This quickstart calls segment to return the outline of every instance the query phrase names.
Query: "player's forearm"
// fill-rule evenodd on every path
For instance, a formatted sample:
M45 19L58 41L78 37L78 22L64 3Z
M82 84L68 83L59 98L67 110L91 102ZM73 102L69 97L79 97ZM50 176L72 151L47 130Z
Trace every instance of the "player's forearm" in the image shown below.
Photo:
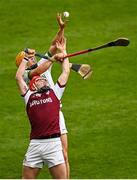
M62 72L58 80L61 85L65 85L67 82L69 77L70 71L69 61L70 60L66 59L62 62Z
M28 89L28 87L23 78L23 74L24 74L27 62L28 61L23 60L20 65L16 73L16 78L15 76L17 84L19 88L20 94L24 95L27 91Z
M62 71L67 74L69 75L70 71L70 64L68 58L64 59L64 61L62 63Z
M64 36L64 28L60 28L58 32L52 41L51 45L48 51L49 51L52 56L56 54L57 52L56 42L59 41L60 42Z
M62 71L67 74L68 74L69 77L70 69L70 63L68 58L64 59L64 61L62 63ZM66 48L64 49L62 49L62 54L63 52L64 56L68 54L67 53Z
M64 37L64 26L62 29L61 27L52 41L52 45L55 45L57 41L61 41L62 37Z
M31 78L37 75L40 75L46 71L52 64L53 63L51 59L51 61L49 60L47 61L46 61L38 66L38 67L30 71L29 76Z
M62 65L62 72L68 74L70 73L70 69L72 65L69 61L69 59L67 58L63 60ZM54 57L58 58L57 59L57 60L61 60L65 55L67 55L66 47L61 49L60 48L60 53L55 55Z
M27 62L26 60L23 60L20 65L16 73L16 77L15 75L16 80L18 80L22 79L22 77L24 73L26 68Z

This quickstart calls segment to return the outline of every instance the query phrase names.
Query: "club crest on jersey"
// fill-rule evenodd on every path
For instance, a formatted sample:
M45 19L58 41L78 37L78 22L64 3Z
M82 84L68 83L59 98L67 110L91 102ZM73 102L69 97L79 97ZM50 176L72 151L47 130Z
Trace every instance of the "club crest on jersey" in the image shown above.
M41 93L38 93L34 95L37 97L41 97Z
M41 77L46 78L45 74L42 74Z

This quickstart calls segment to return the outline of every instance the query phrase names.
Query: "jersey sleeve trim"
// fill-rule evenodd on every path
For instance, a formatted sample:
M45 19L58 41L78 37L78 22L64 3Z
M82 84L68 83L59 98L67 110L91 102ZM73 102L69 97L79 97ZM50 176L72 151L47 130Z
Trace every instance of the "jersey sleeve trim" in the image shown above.
M58 80L57 83L60 88L64 88L66 85L67 84L61 85Z
M22 97L26 97L24 96L28 93L29 89L28 89L25 94L21 94Z
M29 98L31 95L31 94L35 94L33 93L35 92L28 90L26 94L25 94L23 98L24 98L25 102L26 106L27 105Z
M54 92L55 94L59 100L62 98L65 88L66 87L60 87L57 82L54 87Z

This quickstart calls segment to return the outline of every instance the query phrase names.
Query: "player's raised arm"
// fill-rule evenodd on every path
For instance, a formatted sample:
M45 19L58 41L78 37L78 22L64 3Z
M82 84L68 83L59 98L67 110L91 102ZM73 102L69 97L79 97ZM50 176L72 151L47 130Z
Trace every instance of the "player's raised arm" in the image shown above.
M28 88L27 84L26 83L23 78L23 75L25 71L25 69L27 65L27 61L24 59L23 59L16 73L16 78L15 76L17 84L19 88L21 95L23 95L27 92Z
M68 58L66 59L62 62L62 72L58 79L58 84L59 82L60 86L65 86L68 80L70 72L69 62Z
M58 58L62 60L62 64L61 62L62 68L62 72L58 79L58 84L59 82L60 86L65 86L68 80L69 74L70 74L70 70L69 59L67 58L63 60L63 57L67 54L66 51L66 38L62 38L61 44L60 42L58 42L56 43L57 47L61 52L61 53L54 55L59 57L55 57L57 60Z
M31 70L29 74L29 78L31 79L33 77L37 75L41 75L43 73L48 69L49 69L49 68L53 63L54 62L57 60L53 58L55 57L52 57L50 58L45 61L42 62L44 63L42 63L34 69Z
M16 81L20 91L21 95L27 94L25 93L28 91L28 87L25 81L24 80L23 76L28 63L29 63L29 60L33 58L35 55L35 50L31 51L33 52L29 51L28 53L24 53L23 55L23 59L21 59L21 61L17 70L15 78L16 78Z
M57 33L53 39L51 45L49 49L49 53L52 55L56 54L57 51L56 44L57 41L61 42L61 41L64 36L64 30L66 23L66 21L63 21L62 18L61 14L59 12L57 15L57 20L59 27L59 29Z
M65 89L66 84L68 80L70 72L70 67L68 58L66 59L64 59L64 57L66 53L66 41L64 38L63 40L60 44L59 42L57 43L58 49L62 52L55 55L54 56L57 60L61 62L62 68L62 72L58 79L57 83L55 85L54 90L56 95L59 100L61 99Z
M52 44L54 44L55 46L56 42L57 41L61 41L64 36L64 30L66 25L66 21L64 21L62 20L62 16L59 12L57 15L57 21L59 26L59 30L53 40L52 39Z

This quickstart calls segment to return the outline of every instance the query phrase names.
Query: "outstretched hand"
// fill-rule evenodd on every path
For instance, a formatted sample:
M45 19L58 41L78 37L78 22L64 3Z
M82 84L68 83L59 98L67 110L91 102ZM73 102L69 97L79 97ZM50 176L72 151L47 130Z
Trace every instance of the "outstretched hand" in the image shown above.
M59 25L61 29L65 28L66 24L66 20L64 20L63 22L61 13L58 13L57 16L58 25Z

